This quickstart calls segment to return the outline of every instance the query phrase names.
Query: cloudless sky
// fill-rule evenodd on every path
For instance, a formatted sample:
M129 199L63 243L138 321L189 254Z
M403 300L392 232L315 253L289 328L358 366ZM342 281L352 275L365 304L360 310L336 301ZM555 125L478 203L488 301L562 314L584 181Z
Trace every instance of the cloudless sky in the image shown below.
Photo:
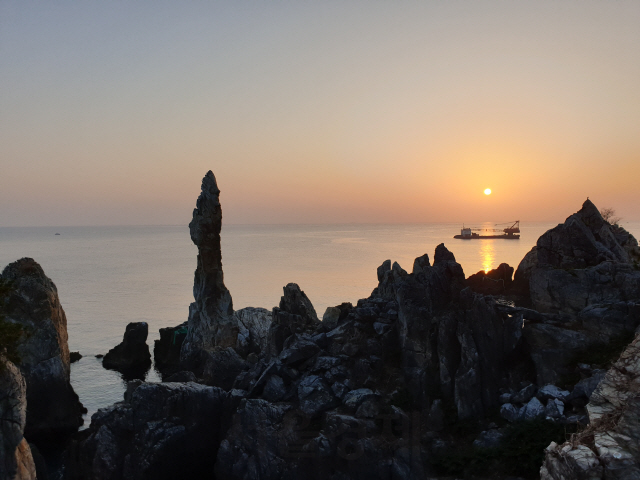
M597 205L614 207L626 220L640 220L640 11L639 1L315 1L180 1L0 1L0 226L43 225L188 224L204 173L213 169L221 189L224 220L229 223L274 223L546 221L562 221L589 196Z

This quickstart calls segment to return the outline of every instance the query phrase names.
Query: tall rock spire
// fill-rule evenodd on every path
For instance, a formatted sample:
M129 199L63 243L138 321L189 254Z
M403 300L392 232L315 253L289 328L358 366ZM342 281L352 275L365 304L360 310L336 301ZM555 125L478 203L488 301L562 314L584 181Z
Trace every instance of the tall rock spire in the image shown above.
M190 305L188 325L188 333L181 351L181 361L193 364L201 350L211 351L216 347L226 347L235 346L238 332L237 322L233 320L233 307L230 293L224 284L220 240L222 213L219 197L220 192L214 174L210 171L203 178L201 192L189 226L191 239L198 248L197 265L194 281L194 296L195 302Z

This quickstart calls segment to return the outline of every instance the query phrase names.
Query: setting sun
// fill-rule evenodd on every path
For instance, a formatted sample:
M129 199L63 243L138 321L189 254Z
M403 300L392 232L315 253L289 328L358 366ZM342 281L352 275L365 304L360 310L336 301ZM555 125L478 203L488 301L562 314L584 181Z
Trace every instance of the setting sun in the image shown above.
M491 189L488 188L484 190L484 194L486 195L490 195L492 193Z

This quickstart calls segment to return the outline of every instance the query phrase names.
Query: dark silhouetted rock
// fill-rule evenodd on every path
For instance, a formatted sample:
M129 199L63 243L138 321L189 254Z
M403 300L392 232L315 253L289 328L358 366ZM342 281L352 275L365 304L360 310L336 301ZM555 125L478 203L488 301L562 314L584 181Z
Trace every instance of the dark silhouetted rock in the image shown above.
M154 364L156 369L164 376L168 376L181 371L180 356L180 351L187 334L187 322L175 327L159 328L160 339L154 341Z
M103 359L103 365L105 368L117 370L121 372L137 372L142 375L151 367L151 357L148 345L146 343L148 332L148 324L145 322L134 322L127 325L122 342L107 353Z
M467 278L466 283L474 292L481 293L487 295L498 295L503 293L512 286L512 279L514 268L503 262L499 267L488 272L481 271Z
M576 314L589 305L600 303L627 301L640 298L640 272L637 268L640 251L633 236L620 227L611 225L603 220L598 210L591 201L586 200L581 210L571 216L563 223L545 233L538 239L535 257L527 260L527 268L522 267L524 280L524 270L528 270L529 287L533 308L541 312L561 311Z
M286 340L293 334L314 333L323 325L318 319L314 308L306 295L297 284L291 283L283 287L284 294L281 298L279 307L274 307L272 315L272 322L269 328L268 337L268 354L273 357L279 355L283 348Z
M181 350L181 361L195 369L202 358L200 351L211 351L216 347L226 348L237 346L238 327L233 315L232 297L224 284L220 239L222 213L219 197L220 192L214 174L210 171L203 178L201 192L189 226L192 241L198 248L197 266L194 279L194 294L195 302L191 304L189 311L188 332Z
M28 405L25 435L31 440L41 437L56 437L72 433L83 423L82 416L84 409L70 383L70 365L66 317L58 297L56 286L44 273L39 264L30 258L23 258L7 266L2 273L2 279L12 282L13 288L5 304L5 314L8 321L17 323L27 332L20 340L17 350L20 357L18 366L27 383L27 401Z
M82 355L78 352L70 352L70 363L73 363L80 360L82 357Z
M91 425L87 430L80 432L68 450L67 457L66 478L70 480L105 479L147 479L210 478L212 473L224 423L229 421L224 408L229 396L220 389L193 383L165 383L155 384L139 383L133 385L126 401L100 410L93 415Z

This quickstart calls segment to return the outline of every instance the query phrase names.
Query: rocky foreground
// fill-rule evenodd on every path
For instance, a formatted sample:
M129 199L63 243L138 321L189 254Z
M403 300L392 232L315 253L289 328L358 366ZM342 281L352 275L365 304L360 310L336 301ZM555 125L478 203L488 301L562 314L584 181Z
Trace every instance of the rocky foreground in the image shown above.
M90 428L75 435L67 452L65 476L70 479L153 479L186 478L248 479L336 479L511 478L577 479L582 478L639 478L640 407L638 337L633 337L640 324L640 251L636 240L623 228L607 223L589 200L562 224L544 234L515 270L507 265L466 278L454 255L443 245L438 246L432 259L426 254L416 259L410 272L387 259L377 270L378 285L368 298L328 308L320 319L310 300L296 283L285 285L279 305L271 311L254 307L233 311L232 296L224 284L220 239L222 215L216 178L208 172L189 229L199 252L188 323L162 330L154 349L155 365L163 374L163 384L130 381L123 401L94 414ZM146 359L141 342L127 358Z

